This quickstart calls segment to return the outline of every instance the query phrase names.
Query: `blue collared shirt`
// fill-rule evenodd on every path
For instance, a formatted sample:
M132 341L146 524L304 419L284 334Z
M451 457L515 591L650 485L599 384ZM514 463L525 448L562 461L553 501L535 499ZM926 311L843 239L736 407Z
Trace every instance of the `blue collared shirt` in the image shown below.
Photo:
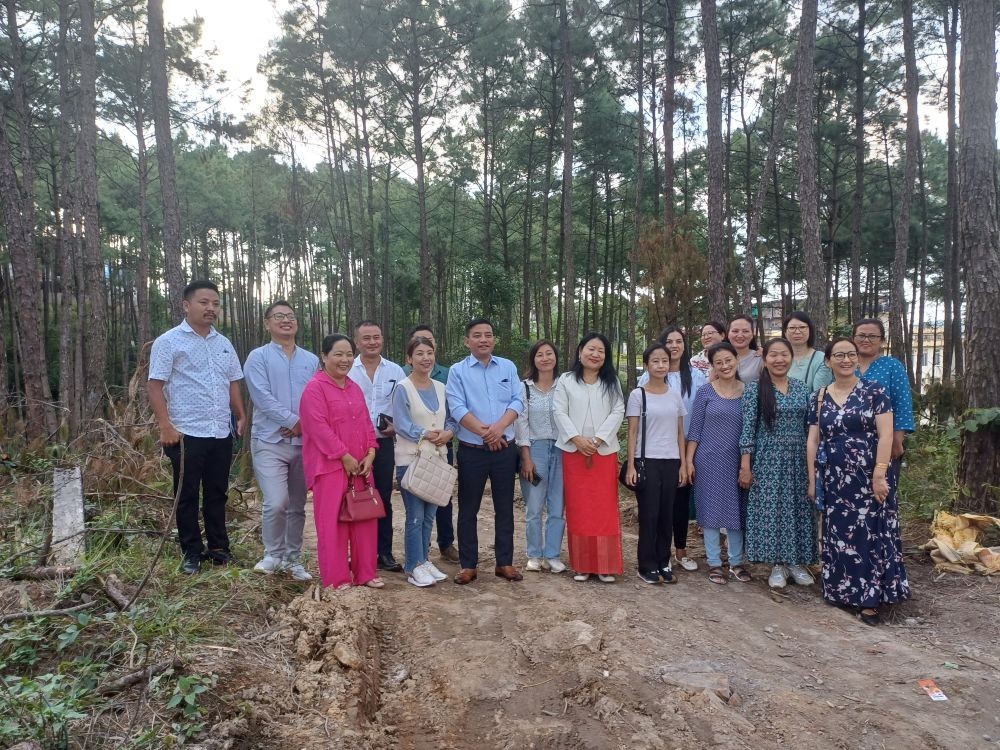
M905 366L897 359L887 355L882 355L872 362L865 373L861 373L860 366L856 371L856 375L862 379L884 386L890 397L894 421L894 431L902 431L910 433L915 432L915 423L913 414L912 393Z
M164 390L170 421L179 432L192 437L225 438L231 434L230 382L244 378L233 344L213 327L204 338L185 321L156 338L151 348L148 380L165 381Z
M512 361L494 355L485 366L471 354L450 368L446 390L448 405L452 416L459 425L458 437L460 441L475 444L483 444L481 436L467 429L461 424L461 420L470 413L486 425L491 425L500 420L509 408L519 416L524 412L523 389L516 367ZM503 433L508 443L513 441L515 431L512 423Z
M377 430L378 418L380 414L392 415L392 395L396 386L405 376L401 367L397 364L382 357L376 369L374 379L370 379L360 356L355 358L353 366L348 375L363 391L373 427L375 427L377 436L381 438L386 436Z
M291 358L286 355L281 345L271 342L250 352L244 366L247 387L253 402L253 437L267 443L289 442L294 445L302 445L301 437L286 438L281 435L281 428L291 429L299 422L299 405L302 393L306 385L319 368L319 360L316 355L300 347L296 346Z

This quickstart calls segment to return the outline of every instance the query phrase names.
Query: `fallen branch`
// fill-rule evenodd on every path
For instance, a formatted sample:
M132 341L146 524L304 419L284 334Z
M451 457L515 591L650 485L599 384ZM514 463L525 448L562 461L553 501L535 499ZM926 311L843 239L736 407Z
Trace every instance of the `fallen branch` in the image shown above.
M138 599L151 577L162 554L168 536L174 525L185 475L186 446L182 434L180 442L180 451L179 468L171 511L165 522L157 549L144 576L133 594L129 599L125 609L131 609Z
M125 610L129 605L130 597L125 592L124 583L113 573L105 577L97 576L102 585L107 596L116 605L119 610Z
M60 566L34 566L20 569L11 573L9 577L13 580L29 580L34 581L49 580L59 578L71 578L82 570L82 566L72 565L64 565Z
M21 611L0 616L0 624L22 619L32 619L46 617L52 617L69 615L95 607L98 603L97 600L70 607L60 609L38 610Z
M140 683L146 684L155 676L164 672L168 669L181 667L184 663L178 658L163 661L145 668L125 675L96 689L97 694L104 696L116 694Z

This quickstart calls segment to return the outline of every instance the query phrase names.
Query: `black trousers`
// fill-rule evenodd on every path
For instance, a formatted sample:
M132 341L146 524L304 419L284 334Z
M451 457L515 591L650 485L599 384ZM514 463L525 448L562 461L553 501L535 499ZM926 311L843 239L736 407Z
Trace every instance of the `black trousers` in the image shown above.
M458 450L458 541L461 567L475 569L478 564L478 515L487 479L490 481L495 517L495 549L497 566L508 566L513 564L514 517L513 506L517 448L512 444L506 448L495 452L483 449L473 448L460 444Z
M373 482L385 506L386 516L378 520L377 554L380 558L392 555L392 536L393 538L391 496L392 496L394 472L394 438L377 438L378 446L372 468Z
M690 484L677 488L673 510L673 546L679 549L686 549L688 529L690 520L690 501L692 488Z
M447 505L439 507L436 512L437 540L437 544L440 550L445 550L454 544L455 538L455 533L453 519L453 504L450 500ZM449 464L454 464L454 456L452 446L450 442L447 447L447 459Z
M163 449L172 464L174 493L178 493L178 481L181 485L176 516L180 546L185 557L202 557L205 551L199 526L199 498L201 494L201 511L208 550L230 554L230 545L226 527L226 505L228 497L229 474L232 460L232 438L210 438L183 436L181 442ZM184 474L180 476L182 450L184 454Z
M641 572L652 573L669 565L671 542L673 530L673 512L678 487L680 459L655 459L645 458L645 481L641 490L636 493L638 506L638 567Z

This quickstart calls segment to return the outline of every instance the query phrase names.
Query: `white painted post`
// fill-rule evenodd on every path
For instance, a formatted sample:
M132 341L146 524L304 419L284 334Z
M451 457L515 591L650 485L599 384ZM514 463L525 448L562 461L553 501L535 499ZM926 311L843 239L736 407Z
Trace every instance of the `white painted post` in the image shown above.
M55 469L53 477L52 538L54 543L52 547L53 563L57 565L78 565L82 563L85 543L83 531L85 527L83 490L81 472L79 466L68 469Z

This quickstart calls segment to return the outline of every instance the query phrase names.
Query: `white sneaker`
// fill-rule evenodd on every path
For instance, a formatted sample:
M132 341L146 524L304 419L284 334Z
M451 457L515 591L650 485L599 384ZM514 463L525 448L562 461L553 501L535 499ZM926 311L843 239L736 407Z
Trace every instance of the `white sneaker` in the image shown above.
M436 581L443 581L449 577L438 569L434 564L427 560L422 566Z
M796 584L806 586L814 584L815 582L814 578L807 569L800 565L790 565L786 567L792 579Z
M787 576L784 567L781 565L774 565L768 580L768 585L772 588L785 588L787 581Z
M552 573L557 574L564 572L566 569L566 565L558 558L549 558L547 561L549 569Z
M698 563L693 559L687 556L685 556L679 559L679 564L684 570L689 572L693 572L698 570Z
M427 587L435 585L436 581L433 575L422 565L415 568L410 574L407 580L411 584L418 587Z
M529 558L526 563L525 570L532 572L538 572L542 570L542 563L541 559L537 558Z
M261 573L271 575L284 569L284 563L282 559L265 555L265 557L255 564L253 571Z
M616 582L616 577L613 575L598 574L598 578L601 582L606 583L612 583Z
M291 576L295 581L311 581L313 577L311 575L304 567L301 563L295 562L286 564L284 568Z
M578 573L573 576L573 580L579 582L584 582L589 580L591 574L585 573Z

